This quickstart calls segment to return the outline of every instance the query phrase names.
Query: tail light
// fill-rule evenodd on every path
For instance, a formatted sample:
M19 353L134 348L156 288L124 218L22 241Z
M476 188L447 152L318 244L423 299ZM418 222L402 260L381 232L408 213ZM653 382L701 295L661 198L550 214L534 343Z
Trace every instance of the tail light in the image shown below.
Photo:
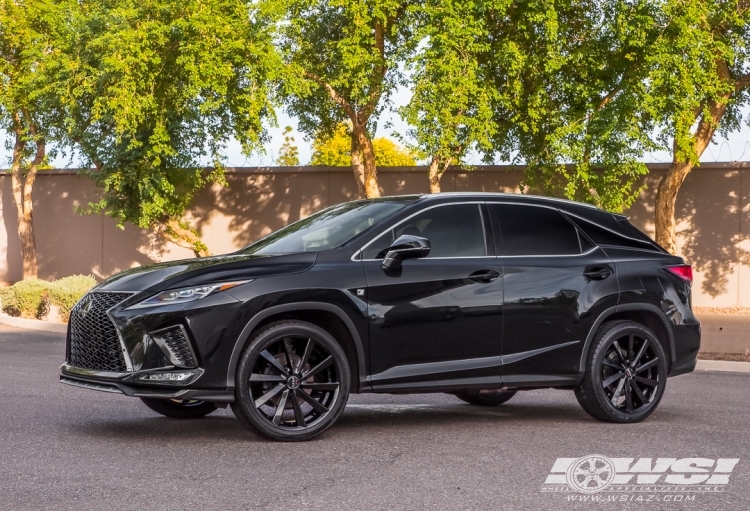
M693 281L693 277L692 268L690 265L673 265L669 266L665 266L664 269L673 274L686 281L691 282Z

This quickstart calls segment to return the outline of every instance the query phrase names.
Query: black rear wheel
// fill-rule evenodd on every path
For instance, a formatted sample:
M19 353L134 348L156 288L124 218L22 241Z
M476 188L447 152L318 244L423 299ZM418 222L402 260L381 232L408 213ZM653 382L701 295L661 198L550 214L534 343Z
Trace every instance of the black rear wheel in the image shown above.
M350 373L345 354L339 344L329 333L313 324L300 321L282 321L268 325L256 334L241 354L235 378L235 401L232 405L233 412L243 424L256 432L274 440L287 441L307 440L319 435L332 425L345 408L350 386Z
M140 398L144 404L152 410L167 417L173 418L184 419L201 418L211 413L216 410L216 403L197 400L157 399L153 398Z
M643 325L630 321L615 321L603 324L593 341L587 360L585 376L575 391L576 398L586 412L593 417L606 422L629 423L642 421L654 411L661 399L665 390L667 375L667 364L666 355L660 342L653 332Z
M458 398L469 404L481 406L496 406L504 403L511 399L517 392L515 391L491 390L465 390L454 393Z

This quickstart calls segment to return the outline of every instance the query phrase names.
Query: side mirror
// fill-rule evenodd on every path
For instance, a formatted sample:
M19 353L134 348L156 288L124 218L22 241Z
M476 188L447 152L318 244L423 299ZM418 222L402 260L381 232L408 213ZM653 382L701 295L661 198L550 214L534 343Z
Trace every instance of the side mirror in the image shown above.
M381 265L383 270L396 270L401 268L402 260L426 257L429 253L431 249L431 245L428 239L411 235L402 235L390 246Z

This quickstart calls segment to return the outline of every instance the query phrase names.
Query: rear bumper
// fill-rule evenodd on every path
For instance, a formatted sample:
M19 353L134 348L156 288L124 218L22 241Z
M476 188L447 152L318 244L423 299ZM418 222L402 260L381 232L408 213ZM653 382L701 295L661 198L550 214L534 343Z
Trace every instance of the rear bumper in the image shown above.
M668 376L676 376L694 371L697 363L697 356L700 348L701 332L700 323L696 322L695 323L678 325L673 325L672 328L674 336L674 350L671 370Z

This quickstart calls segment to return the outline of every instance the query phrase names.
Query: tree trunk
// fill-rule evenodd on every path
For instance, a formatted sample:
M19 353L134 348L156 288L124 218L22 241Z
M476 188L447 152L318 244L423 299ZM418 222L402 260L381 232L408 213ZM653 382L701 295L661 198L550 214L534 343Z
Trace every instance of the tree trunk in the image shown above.
M351 143L351 162L355 180L358 190L359 198L363 199L367 197L365 187L365 182L364 178L365 172L357 141L357 137L352 132Z
M22 276L24 280L38 278L38 266L36 246L33 222L33 213L32 190L39 164L43 161L45 154L45 142L41 140L37 142L36 154L25 177L22 170L22 162L25 145L24 137L19 124L16 124L16 140L14 145L11 172L13 195L17 211L17 225L22 251Z
M658 185L655 207L655 221L656 241L670 253L676 254L675 206L679 189L694 166L693 160L680 155L676 143L673 152L673 161L665 176L661 180ZM731 94L724 95L721 101L713 101L709 106L707 113L699 113L700 119L693 138L693 151L696 159L699 159L711 141L716 128L719 124L726 110L726 106Z
M365 194L367 198L375 198L380 197L375 160L374 151L372 143L364 125L355 123L352 128L354 137L356 137L356 143L362 158L364 173L364 182ZM354 157L354 150L352 154Z
M210 257L212 254L206 245L202 242L197 234L192 230L181 225L179 221L172 219L168 219L157 224L156 229L157 234L166 240L179 246L193 251L196 257Z
M662 247L672 254L676 254L675 208L677 195L680 188L685 179L694 166L691 162L683 162L673 161L666 174L659 183L658 188L655 206L655 218L656 240Z
M441 193L441 179L443 174L454 160L451 156L444 161L437 156L434 155L429 165L429 175L430 193Z

